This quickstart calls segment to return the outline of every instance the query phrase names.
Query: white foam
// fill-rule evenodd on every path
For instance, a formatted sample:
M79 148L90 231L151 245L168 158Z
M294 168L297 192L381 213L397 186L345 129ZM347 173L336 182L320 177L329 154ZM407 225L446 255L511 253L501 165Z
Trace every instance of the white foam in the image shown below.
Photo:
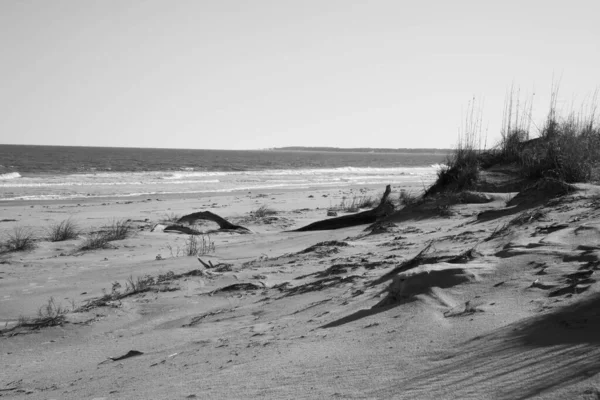
M14 179L21 178L21 175L17 172L9 172L11 173L0 174L0 180L10 180Z
M17 179L0 180L0 200L49 200L109 197L124 197L159 194L211 193L278 188L332 187L337 186L387 183L397 185L418 180L425 181L434 179L436 175L436 167L362 168L351 167L318 169L239 171L183 171L107 172L63 175L53 175L49 174L31 175Z

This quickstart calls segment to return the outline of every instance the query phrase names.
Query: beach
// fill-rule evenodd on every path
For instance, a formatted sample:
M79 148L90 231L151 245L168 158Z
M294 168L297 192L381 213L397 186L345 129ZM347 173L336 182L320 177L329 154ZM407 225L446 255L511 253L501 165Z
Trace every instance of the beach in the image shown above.
M595 306L580 303L598 291L593 274L600 259L600 210L598 186L580 185L580 190L549 203L509 207L506 202L518 193L488 193L489 203L438 205L427 210L408 210L398 203L400 192L418 194L423 187L418 182L390 187L398 211L378 226L362 225L335 230L294 232L298 228L329 218L328 211L336 210L338 216L349 214L338 206L353 199L373 197L375 207L385 188L382 184L330 188L242 190L230 193L113 197L1 202L3 233L20 226L31 228L40 239L49 225L71 218L83 231L76 239L58 242L38 240L34 250L4 253L0 257L1 362L0 395L10 398L61 399L280 398L581 398L596 389L599 351L587 329L598 322ZM204 251L188 257L189 235L164 229L183 215L206 210L249 229L250 233L219 231L216 223L199 221L197 238ZM129 220L132 234L101 249L80 250L88 235L113 221ZM49 299L65 310L57 326L29 327L23 321L35 322L48 308ZM273 211L264 216L255 215L261 206ZM575 312L559 314L577 304Z

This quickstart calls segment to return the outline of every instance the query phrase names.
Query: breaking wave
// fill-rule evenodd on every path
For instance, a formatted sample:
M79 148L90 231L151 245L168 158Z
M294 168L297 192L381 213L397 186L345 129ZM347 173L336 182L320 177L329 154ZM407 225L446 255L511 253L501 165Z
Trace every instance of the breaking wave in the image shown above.
M0 180L10 180L14 179L21 178L21 175L17 172L12 172L8 173L0 174Z

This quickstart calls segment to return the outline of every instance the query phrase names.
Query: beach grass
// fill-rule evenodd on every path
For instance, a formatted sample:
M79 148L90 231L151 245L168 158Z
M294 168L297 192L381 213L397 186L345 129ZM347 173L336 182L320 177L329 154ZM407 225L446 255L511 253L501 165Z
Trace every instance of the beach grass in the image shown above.
M133 227L130 221L125 219L119 220L114 219L112 222L104 226L100 231L90 233L79 248L80 251L85 251L110 248L111 247L110 242L128 238L133 232Z
M439 170L437 180L425 192L425 197L440 192L458 192L475 188L479 178L480 170L495 165L512 165L521 179L534 180L546 178L556 179L568 183L598 181L598 166L600 162L600 129L597 118L597 95L591 105L582 105L580 113L571 112L562 117L557 110L557 88L553 88L550 107L545 121L541 126L538 137L530 140L531 110L531 101L519 102L512 89L506 102L500 142L494 148L486 150L482 143L482 135L480 117L471 110L467 117L465 134L459 136L457 147L447 160L446 165Z
M339 204L330 208L330 210L347 212L351 213L353 212L357 212L361 209L374 207L377 203L378 200L373 198L372 196L363 195L361 196L355 195L351 198L343 197Z
M68 309L63 307L55 302L54 298L50 297L46 304L38 308L37 316L29 318L20 315L16 328L22 327L32 329L39 329L53 326L62 325L65 321L65 316L68 312Z
M51 224L47 229L48 240L52 242L56 242L70 240L78 238L81 231L77 223L70 218L65 220Z
M36 241L37 239L35 233L29 228L21 226L16 226L10 231L5 233L4 239L0 244L0 249L4 252L16 252L33 250L36 246Z
M252 215L256 218L263 218L272 215L276 215L277 213L275 210L266 205L261 205L260 207L252 212Z

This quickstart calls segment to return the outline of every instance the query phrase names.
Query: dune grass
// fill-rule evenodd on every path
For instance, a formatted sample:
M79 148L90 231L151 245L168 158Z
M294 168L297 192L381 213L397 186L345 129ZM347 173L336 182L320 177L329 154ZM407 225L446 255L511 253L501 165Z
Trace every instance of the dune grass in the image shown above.
M466 117L459 133L456 149L447 159L444 166L437 172L437 181L424 192L425 197L444 191L457 192L472 189L477 181L479 176L479 168L482 144L483 131L482 130L482 113L480 105L473 99L469 104Z
M489 167L496 164L513 164L522 179L533 180L552 178L569 183L594 181L600 179L600 127L597 120L597 92L593 99L592 103L577 113L572 112L561 118L556 107L558 89L553 87L549 112L536 138L530 140L531 110L531 100L520 102L512 89L506 102L500 143L494 148L487 150L481 146L481 124L480 119L471 108L466 120L465 135L459 135L457 148L439 172L436 182L424 192L426 197L440 192L456 192L475 188L478 181L480 169Z
M0 250L3 252L16 252L33 250L36 246L36 241L37 239L33 231L29 228L17 226L10 231L4 234L4 240L0 244Z
M48 240L52 242L56 242L70 240L78 238L81 231L77 223L69 218L69 219L54 223L50 225L47 229Z
M252 215L256 218L263 218L272 215L276 215L277 213L275 210L266 205L261 205L259 208L252 212Z
M177 246L175 248L169 244L166 246L169 250L172 258L183 256L198 256L216 252L216 247L209 234L191 234L185 241L183 247Z
M111 246L110 242L126 239L128 237L133 233L133 227L129 220L121 219L123 220L114 220L109 224L101 228L99 231L90 233L78 249L81 251L85 251L110 248Z
M351 198L343 197L340 203L336 206L330 207L330 210L338 211L351 212L358 212L360 209L369 208L376 206L378 200L375 199L371 196L364 195L360 196L355 195Z
M27 328L35 330L47 327L62 325L65 321L65 316L69 311L69 310L56 303L53 297L50 297L46 304L39 308L37 316L29 318L20 315L17 325L10 330L13 330L19 328Z
M210 235L203 235L205 234L201 235L199 240L197 235L190 235L186 241L184 249L185 255L190 256L196 256L203 255L207 254L211 252L215 253L215 243L211 240Z

